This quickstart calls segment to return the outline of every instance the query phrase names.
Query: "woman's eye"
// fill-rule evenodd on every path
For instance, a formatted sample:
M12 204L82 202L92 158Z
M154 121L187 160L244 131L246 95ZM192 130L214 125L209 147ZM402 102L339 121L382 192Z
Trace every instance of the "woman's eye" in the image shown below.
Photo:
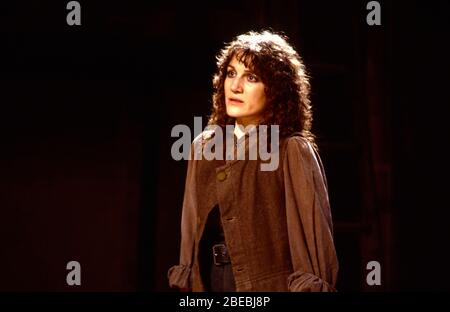
M230 69L227 73L227 77L231 78L234 77L235 77L235 72L231 70Z
M248 77L248 80L252 82L257 82L258 80L257 76L252 74L251 73Z

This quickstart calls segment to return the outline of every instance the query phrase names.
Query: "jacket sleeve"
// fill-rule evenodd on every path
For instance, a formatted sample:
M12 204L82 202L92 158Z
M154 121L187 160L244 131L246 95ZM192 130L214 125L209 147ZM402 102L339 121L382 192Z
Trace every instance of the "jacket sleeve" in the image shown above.
M191 289L190 279L194 248L194 242L196 230L197 211L196 192L195 169L197 162L193 157L194 151L194 143L191 147L190 159L188 161L188 165L185 183L185 188L182 208L181 233L180 259L179 264L171 267L168 272L168 278L170 287L176 287L184 289Z
M335 287L338 269L338 262L333 240L331 213L329 203L326 179L319 157L315 152L309 142L299 136L288 138L283 165L287 221L291 259L294 271L288 278L288 287L290 291L297 291L306 292L310 291L319 292L336 291Z

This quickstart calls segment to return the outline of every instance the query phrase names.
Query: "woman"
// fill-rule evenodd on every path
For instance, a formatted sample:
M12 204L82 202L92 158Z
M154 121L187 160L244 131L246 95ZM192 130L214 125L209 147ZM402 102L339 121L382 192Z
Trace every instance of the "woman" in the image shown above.
M216 159L191 157L188 164L181 227L182 232L180 264L169 269L169 285L185 290L200 291L335 291L338 263L332 235L332 221L328 198L326 177L315 144L311 129L312 114L309 96L309 83L302 60L284 37L269 31L247 33L237 37L222 50L217 59L218 70L213 79L214 88L212 113L209 119L209 125L223 130L227 134L232 124L237 147L244 144L246 152L258 145L252 144L250 138L252 134L265 132L261 125L278 126L276 147L271 139L270 149L275 150L279 159L279 165L274 170L264 171L260 166L263 160L259 157L255 160L244 157L227 157ZM191 150L191 156L219 134L214 130L205 131L194 140Z

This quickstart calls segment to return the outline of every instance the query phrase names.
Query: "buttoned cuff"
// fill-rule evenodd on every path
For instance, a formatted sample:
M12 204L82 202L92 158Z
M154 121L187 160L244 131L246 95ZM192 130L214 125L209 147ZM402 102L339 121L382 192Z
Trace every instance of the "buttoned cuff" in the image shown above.
M171 267L168 271L168 278L170 287L185 288L190 288L189 282L191 270L188 266L184 265L178 265Z
M294 292L336 292L336 289L326 281L313 274L301 271L297 271L293 273L288 277L288 287L289 291Z

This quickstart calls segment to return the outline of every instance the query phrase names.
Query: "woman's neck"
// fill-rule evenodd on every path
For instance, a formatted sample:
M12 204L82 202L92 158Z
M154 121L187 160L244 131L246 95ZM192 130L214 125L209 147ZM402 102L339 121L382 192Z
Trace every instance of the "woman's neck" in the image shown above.
M243 136L254 127L256 126L252 124L251 124L245 127L243 126L245 125L239 124L236 120L235 124L234 133L236 135L237 139L239 139Z

